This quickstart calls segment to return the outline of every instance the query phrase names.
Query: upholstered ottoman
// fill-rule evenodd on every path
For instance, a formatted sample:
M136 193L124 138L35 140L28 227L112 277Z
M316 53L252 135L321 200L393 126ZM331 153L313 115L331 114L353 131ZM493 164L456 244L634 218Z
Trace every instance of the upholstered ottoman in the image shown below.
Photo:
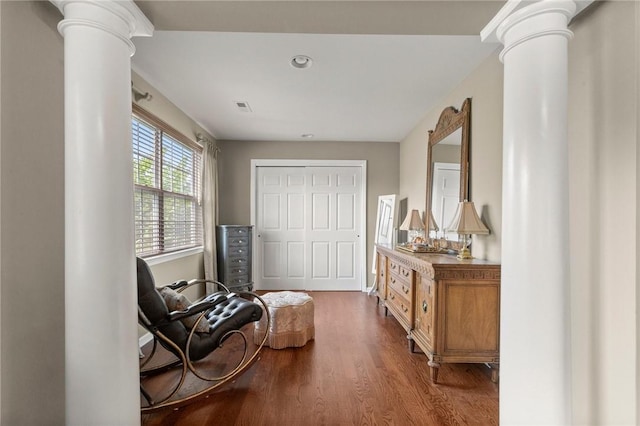
M266 330L267 319L265 314L259 321L255 323L254 342L259 345L267 332L268 336L265 345L275 349L304 346L309 340L314 339L315 332L314 323L314 306L313 299L306 293L286 291L267 293L261 296L268 308L271 319L271 326Z

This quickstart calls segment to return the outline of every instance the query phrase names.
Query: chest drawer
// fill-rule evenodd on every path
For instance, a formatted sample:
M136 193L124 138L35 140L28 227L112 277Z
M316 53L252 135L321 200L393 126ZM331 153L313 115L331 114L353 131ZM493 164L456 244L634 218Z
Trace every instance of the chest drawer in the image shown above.
M249 265L249 260L247 256L229 256L227 264L227 268L235 268Z
M246 239L250 235L251 231L249 227L235 227L227 229L227 235L230 237L242 237Z
M228 257L241 257L248 258L249 248L245 245L241 245L239 246L229 246L226 251L228 255Z
M235 247L248 247L249 243L249 241L248 237L242 236L229 236L227 240L227 244L230 248Z
M248 275L248 266L244 265L246 266L231 266L227 268L226 267L227 277L230 277L228 278L235 276L244 275Z

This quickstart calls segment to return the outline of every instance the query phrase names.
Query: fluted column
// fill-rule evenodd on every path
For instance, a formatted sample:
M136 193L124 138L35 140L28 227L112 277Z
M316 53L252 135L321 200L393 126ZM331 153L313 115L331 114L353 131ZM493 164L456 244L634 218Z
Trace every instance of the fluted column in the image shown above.
M483 41L496 37L505 46L499 57L504 64L503 182L502 194L503 208L500 380L500 420L502 424L571 425L570 311L568 237L569 221L567 108L568 86L568 40L573 36L566 26L575 12L575 2L562 0L544 0L522 7L519 1L509 1L482 33Z
M65 17L57 26L64 39L65 95L65 256L66 416L68 425L89 425L94 424L131 425L140 423L139 405L137 315L133 218L133 201L131 135L131 69L130 58L135 50L130 38L134 35L151 35L153 27L132 1L52 0Z

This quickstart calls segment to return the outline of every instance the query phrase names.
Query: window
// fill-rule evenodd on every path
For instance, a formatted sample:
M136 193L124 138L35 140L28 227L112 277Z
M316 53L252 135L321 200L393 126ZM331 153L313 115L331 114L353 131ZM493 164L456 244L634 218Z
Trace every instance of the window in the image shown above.
M202 152L201 148L164 123L134 105L134 113L132 119L132 135L134 187L135 245L136 255L144 257L186 249L202 245L202 220L198 197L200 190L200 164Z

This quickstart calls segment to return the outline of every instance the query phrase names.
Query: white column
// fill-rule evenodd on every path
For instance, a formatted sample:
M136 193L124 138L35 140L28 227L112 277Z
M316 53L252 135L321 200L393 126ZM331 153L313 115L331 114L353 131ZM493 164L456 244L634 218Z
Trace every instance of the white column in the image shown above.
M519 1L509 1L482 33L483 41L495 35L505 45L500 57L504 65L503 207L500 379L500 420L501 424L562 425L571 424L570 313L568 239L568 154L567 115L568 41L572 35L566 26L575 12L573 1L545 0L516 9L522 5Z
M151 35L153 27L132 1L51 0L65 15L58 28L64 38L65 94L65 252L66 420L68 425L89 425L94 424L131 425L140 423L137 335L137 300L134 256L133 202L131 136L131 74L130 58L134 51L131 35Z

